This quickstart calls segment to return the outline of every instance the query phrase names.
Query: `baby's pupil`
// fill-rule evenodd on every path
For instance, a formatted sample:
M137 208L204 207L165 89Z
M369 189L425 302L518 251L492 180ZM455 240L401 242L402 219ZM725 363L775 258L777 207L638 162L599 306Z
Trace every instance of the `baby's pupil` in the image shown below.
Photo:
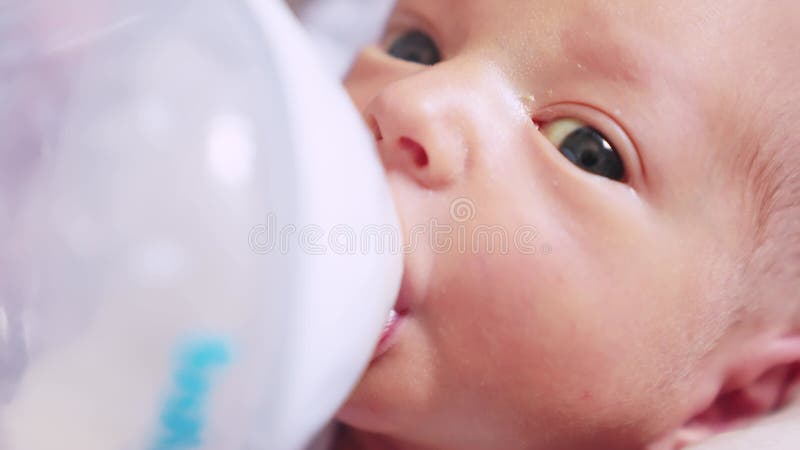
M598 160L597 155L588 151L581 154L581 162L584 166L591 167L597 164Z
M624 167L618 154L599 131L589 126L584 126L574 131L565 138L560 148L561 152L574 163L586 171L615 180L621 180L624 176Z

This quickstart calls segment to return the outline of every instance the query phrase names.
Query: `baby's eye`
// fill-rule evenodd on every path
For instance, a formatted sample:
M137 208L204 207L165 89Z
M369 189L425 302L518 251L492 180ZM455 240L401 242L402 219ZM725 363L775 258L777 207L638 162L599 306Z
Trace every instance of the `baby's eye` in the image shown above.
M441 54L434 40L428 35L418 30L414 30L406 33L397 38L390 46L388 50L388 54L394 57L406 61L426 65L434 65L441 62Z
M622 161L618 153L603 135L595 129L580 121L569 119L559 119L551 122L541 128L541 132L557 147L562 154L579 167L588 172L618 181L623 180L625 176L625 169Z

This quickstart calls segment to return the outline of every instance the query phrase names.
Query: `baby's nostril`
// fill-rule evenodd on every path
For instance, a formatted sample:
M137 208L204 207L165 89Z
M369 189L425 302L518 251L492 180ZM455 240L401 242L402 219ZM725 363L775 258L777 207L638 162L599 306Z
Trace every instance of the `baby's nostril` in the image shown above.
M383 138L381 130L376 118L372 115L367 118L367 124L371 131L376 142L382 142Z
M399 145L402 150L410 152L415 163L419 168L427 167L429 163L429 158L426 151L423 146L411 139L406 137L401 137L399 141Z

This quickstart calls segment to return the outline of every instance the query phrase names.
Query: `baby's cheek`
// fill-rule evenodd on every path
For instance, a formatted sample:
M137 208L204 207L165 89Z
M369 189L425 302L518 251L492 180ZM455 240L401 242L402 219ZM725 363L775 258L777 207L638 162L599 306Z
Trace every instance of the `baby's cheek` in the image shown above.
M676 370L684 370L686 361L682 351L675 348L685 348L681 331L686 314L674 314L675 300L685 301L688 290L683 285L678 255L665 249L644 246L638 240L618 241L613 246L617 252L597 253L586 251L593 247L554 232L549 235L554 248L550 255L510 258L499 279L505 278L501 295L495 298L505 311L494 315L503 344L493 350L513 360L516 372L502 375L522 392L536 392L540 395L531 401L531 406L543 415L560 410L570 410L578 417L589 411L604 410L609 414L582 417L587 426L611 426L614 421L640 422L649 419L654 397L671 392L670 379Z

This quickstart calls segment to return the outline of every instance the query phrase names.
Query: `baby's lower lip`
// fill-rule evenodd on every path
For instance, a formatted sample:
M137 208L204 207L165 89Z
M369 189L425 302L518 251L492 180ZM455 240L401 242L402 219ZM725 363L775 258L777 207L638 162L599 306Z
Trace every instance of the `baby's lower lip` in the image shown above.
M395 309L390 312L384 325L383 332L379 341L373 354L372 360L375 361L388 351L394 343L395 337L398 329L404 321L406 316L405 312L401 313L397 313Z

